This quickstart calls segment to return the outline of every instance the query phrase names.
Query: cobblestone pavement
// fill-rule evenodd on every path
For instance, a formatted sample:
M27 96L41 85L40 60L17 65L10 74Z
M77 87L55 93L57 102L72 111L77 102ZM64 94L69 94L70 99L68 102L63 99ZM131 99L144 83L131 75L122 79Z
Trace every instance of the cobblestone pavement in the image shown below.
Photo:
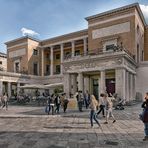
M90 128L89 113L88 109L83 111L85 112L80 113L76 110L68 110L66 114L62 113L59 115L45 115L44 111L44 107L32 107L10 106L8 111L0 109L0 148L111 148L129 148L133 148L148 147L148 142L143 142L142 140L144 136L143 129L143 123L138 119L138 115L141 111L139 103L137 105L126 107L124 111L120 111L114 110L114 114L117 120L117 122L113 124L111 119L108 124L103 124L105 119L101 117L99 118L101 125L100 129L95 123L95 128Z

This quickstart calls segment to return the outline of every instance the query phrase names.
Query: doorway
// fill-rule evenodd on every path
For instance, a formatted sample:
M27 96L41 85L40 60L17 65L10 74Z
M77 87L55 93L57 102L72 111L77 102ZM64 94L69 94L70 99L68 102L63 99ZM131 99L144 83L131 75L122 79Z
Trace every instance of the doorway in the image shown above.
M97 91L99 91L98 87L99 89L98 79L92 79L92 92L94 96L95 96L97 100L99 99L98 96L99 92Z

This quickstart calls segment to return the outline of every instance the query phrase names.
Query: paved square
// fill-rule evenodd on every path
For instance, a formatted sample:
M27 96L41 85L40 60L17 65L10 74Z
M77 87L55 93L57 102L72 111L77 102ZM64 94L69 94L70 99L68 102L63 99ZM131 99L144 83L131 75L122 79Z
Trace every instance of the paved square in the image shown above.
M8 111L0 109L0 148L100 148L107 147L129 148L129 147L133 148L137 148L141 147L146 148L148 144L148 142L143 142L142 140L144 136L143 129L143 123L138 119L138 115L141 111L140 104L135 105L126 107L124 111L120 111L114 110L114 114L117 120L117 122L113 124L110 119L109 124L103 124L105 119L100 117L101 129L95 123L95 128L92 129L90 126L89 115L89 111L84 109L84 112L80 113L76 110L68 110L66 114L62 113L62 111L60 115L45 115L44 111L44 107L32 107L10 106Z

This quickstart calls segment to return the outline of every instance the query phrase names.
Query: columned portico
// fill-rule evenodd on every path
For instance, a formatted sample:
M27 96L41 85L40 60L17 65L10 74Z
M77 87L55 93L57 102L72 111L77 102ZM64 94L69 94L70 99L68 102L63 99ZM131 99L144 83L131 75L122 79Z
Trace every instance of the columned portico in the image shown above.
M100 71L100 83L99 90L100 88L100 93L105 93L106 91L105 78L105 70L101 70L103 71Z
M11 97L11 82L8 82L8 97Z
M42 65L41 70L42 70L41 75L44 76L44 48L42 48L41 53L41 57L42 55L41 60L41 67Z
M51 46L50 49L50 74L52 77L53 73L53 46Z
M75 55L75 41L73 41L71 42L72 48L72 57L76 56Z
M83 93L84 89L84 88L83 85L84 87L84 83L83 74L82 73L78 73L78 92L80 89Z
M63 44L61 44L60 47L61 53L60 51L61 55L61 66L60 69L62 75L63 73L63 63L62 65L64 57L64 53Z
M126 97L126 80L125 82L126 78L126 70L122 68L117 69L115 70L116 80L116 92L119 96L120 97L124 99L125 101Z

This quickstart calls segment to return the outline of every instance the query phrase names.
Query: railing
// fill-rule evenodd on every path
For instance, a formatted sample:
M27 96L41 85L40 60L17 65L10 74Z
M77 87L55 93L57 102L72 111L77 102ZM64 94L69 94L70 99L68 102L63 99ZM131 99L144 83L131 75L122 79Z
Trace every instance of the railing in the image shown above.
M108 53L113 53L117 52L115 53L123 51L125 52L131 57L135 60L135 56L128 50L122 47L116 46L113 47L113 48L107 51L103 51L103 49L99 49L99 48L94 50L90 50L85 53L81 53L81 54L74 56L73 57L71 52L70 54L65 56L64 59L65 60L67 60L79 57L92 56L98 55L102 55Z

